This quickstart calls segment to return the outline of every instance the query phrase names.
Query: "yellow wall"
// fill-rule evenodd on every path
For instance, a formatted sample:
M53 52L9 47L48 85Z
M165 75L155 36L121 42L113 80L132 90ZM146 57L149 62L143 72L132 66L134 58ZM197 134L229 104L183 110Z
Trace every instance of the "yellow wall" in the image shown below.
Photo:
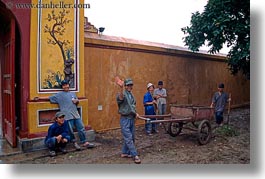
M217 89L218 83L223 82L225 85L225 91L232 93L232 104L235 105L247 103L250 101L250 82L239 75L233 77L228 70L225 61L225 57L202 54L197 54L181 50L176 50L172 48L165 48L160 43L161 47L157 44L146 44L133 40L104 36L100 36L86 33L85 36L85 93L88 100L88 111L90 124L94 130L104 130L119 127L119 120L118 109L115 98L116 94L119 90L113 78L117 75L123 78L131 77L134 81L133 92L137 101L137 110L139 114L144 114L143 97L146 91L146 86L149 81L156 85L159 80L164 81L164 86L167 90L168 94L168 103L210 105L212 95ZM98 110L98 105L102 105L102 111ZM169 106L167 110L169 114ZM137 122L142 124L142 121Z
M29 93L30 98L28 104L28 124L29 134L35 133L39 133L47 131L47 126L38 126L38 117L37 113L40 111L49 109L54 110L58 109L58 105L54 104L49 104L51 103L47 101L43 102L37 102L33 101L34 97L38 96L45 97L52 95L57 92L56 90L51 92L44 93L40 93L38 89L38 84L41 83L41 78L37 75L40 69L43 77L47 74L48 68L61 69L63 68L62 58L58 47L47 43L48 34L44 34L44 30L42 28L41 39L41 43L38 39L38 8L31 8L31 16L30 47L30 89ZM88 115L87 110L88 102L85 98L84 83L84 22L84 9L79 7L79 31L77 32L79 36L79 61L77 66L78 74L78 90L76 93L79 98L81 98L79 105L82 109L83 122L86 126L89 124L88 119ZM67 33L63 38L68 39L73 44L74 31L73 22L69 25ZM51 12L52 9L43 9L42 18L42 22L47 22L47 12ZM38 44L42 44L42 49L41 54L43 61L39 62L38 59ZM74 20L74 9L67 9L70 11L68 19ZM72 4L73 4L75 0L67 0L62 2ZM59 0L55 0L51 2L55 4L63 1ZM32 0L32 4L38 4L38 0ZM83 0L79 0L79 4L83 4L85 2ZM51 3L47 0L43 0L42 3ZM55 13L61 10L63 9L55 9ZM44 27L45 23L41 26Z
M134 81L134 88L133 92L137 101L137 110L140 115L144 113L142 101L146 90L146 85L149 81L156 85L159 80L164 81L164 86L167 90L168 94L168 103L210 105L212 95L217 89L218 82L225 82L225 91L232 93L232 105L238 105L250 102L250 83L241 76L231 76L227 69L227 65L223 56L216 56L189 52L184 50L175 49L175 47L119 38L115 38L102 35L96 35L86 34L84 39L84 20L83 16L84 12L82 8L80 9L79 48L78 80L79 90L77 93L78 97L82 99L80 103L84 124L89 125L97 131L110 129L119 127L119 120L118 109L115 98L118 91L118 88L114 81L114 77L118 75L122 78L131 77ZM37 22L38 13L37 9L32 9L31 17L30 56L30 98L28 104L28 122L29 134L36 133L42 133L47 131L47 126L38 126L38 111L50 109L58 110L58 106L47 102L37 102L33 101L35 96L49 96L55 93L38 93L38 84L39 80L38 75L37 47L38 41L37 37L38 21ZM138 124L143 122L138 120ZM53 65L48 63L44 65ZM36 4L37 0L33 0Z
M49 102L29 102L28 105L28 109L30 112L28 118L29 118L29 122L28 124L29 128L29 132L30 134L42 132L47 132L49 126L47 125L39 125L39 111L44 111L48 110L53 111L57 111L58 109L58 105L47 103ZM86 110L87 108L88 103L87 99L83 99L85 100L80 100L79 104L77 104L81 107L82 113L82 117L84 124L88 124L88 111Z
M33 99L36 95L41 96L47 96L47 93L41 94L43 93L38 93L38 84L42 85L43 81L38 74L38 70L41 70L41 75L46 77L49 73L50 68L55 68L53 71L61 70L61 74L63 69L62 58L60 52L59 47L55 45L47 44L48 38L52 39L51 37L44 33L44 29L42 29L40 34L42 38L41 39L41 43L38 39L38 9L34 7L31 11L31 26L30 41L31 39L30 48L30 99ZM84 9L79 7L79 17L83 17L79 19L79 32L77 32L79 36L79 63L77 68L78 78L78 96L84 97L84 75L83 77L84 71L84 45L83 47L84 41ZM44 19L41 27L44 28L45 24L47 20L47 12L43 9L42 19ZM76 36L73 31L69 31L66 35L65 39L68 40L68 37ZM74 20L74 17L70 18L75 14L71 11L75 11L72 9L66 9L72 12L68 14L70 20ZM41 44L41 54L38 54L38 44ZM61 0L55 0L51 2L55 3L54 4L62 2ZM74 29L72 22L67 29ZM68 0L63 2L67 3L74 2L74 0ZM38 0L33 0L31 3L38 4ZM38 62L38 55L42 56L41 57L42 61ZM41 2L47 3L51 1L46 0ZM85 2L82 0L78 3L82 4ZM53 9L49 9L48 8L49 12ZM46 47L43 47L45 43ZM59 9L57 12L61 10Z

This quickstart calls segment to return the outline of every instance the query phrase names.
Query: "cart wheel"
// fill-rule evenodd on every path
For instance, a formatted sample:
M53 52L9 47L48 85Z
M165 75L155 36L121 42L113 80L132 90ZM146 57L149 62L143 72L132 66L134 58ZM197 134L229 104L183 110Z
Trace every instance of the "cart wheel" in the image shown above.
M191 122L194 127L197 128L198 128L198 124L194 122Z
M211 126L208 120L204 120L199 124L198 131L198 140L199 144L203 145L208 143L211 137L211 133L212 131Z
M183 126L183 123L179 122L180 123L172 122L171 122L168 127L168 131L170 135L170 136L175 137L180 134L181 131Z

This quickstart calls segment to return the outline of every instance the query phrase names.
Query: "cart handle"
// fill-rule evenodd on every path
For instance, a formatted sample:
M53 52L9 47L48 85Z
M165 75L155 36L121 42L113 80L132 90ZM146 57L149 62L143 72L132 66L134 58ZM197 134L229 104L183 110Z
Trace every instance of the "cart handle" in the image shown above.
M137 118L138 119L145 120L146 121L150 121L151 119L150 118L146 118L138 115Z
M171 114L168 114L164 115L141 115L141 117L146 118L158 118L156 119L163 118L171 118L172 115Z

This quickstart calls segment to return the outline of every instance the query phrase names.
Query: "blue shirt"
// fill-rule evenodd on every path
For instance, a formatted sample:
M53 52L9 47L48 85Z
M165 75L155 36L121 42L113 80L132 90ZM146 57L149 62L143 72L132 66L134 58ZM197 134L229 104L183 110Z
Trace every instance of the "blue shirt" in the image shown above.
M80 116L78 112L76 104L75 105L72 101L73 97L74 99L78 99L75 93L68 91L69 92L63 91L60 92L54 95L49 97L51 103L54 103L59 105L60 111L64 113L65 114L65 118L63 119L67 120L72 119L76 119L80 118Z
M152 102L153 100L153 98L150 92L147 92L144 96L143 101L143 103L145 106L144 105L145 109L145 115L155 115L156 113L155 114L155 109L153 105L145 105L147 102Z
M50 138L55 137L61 135L62 135L62 138L64 138L68 140L69 142L70 140L70 138L68 130L68 126L67 122L64 122L63 125L59 126L57 122L55 122L49 127L47 137L46 135L45 141Z
M228 101L229 97L227 93L223 92L222 92L220 96L219 92L215 92L215 93L212 99L212 103L216 104L215 105L215 111L218 112L223 112L225 108L225 106Z

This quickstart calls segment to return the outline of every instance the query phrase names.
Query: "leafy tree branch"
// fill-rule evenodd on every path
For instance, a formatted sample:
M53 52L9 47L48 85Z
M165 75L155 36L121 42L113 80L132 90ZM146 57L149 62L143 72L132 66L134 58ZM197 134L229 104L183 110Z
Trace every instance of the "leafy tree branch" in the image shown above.
M218 53L226 44L230 50L227 56L228 57L227 64L228 62L228 67L232 74L236 74L241 71L249 80L250 76L250 0L209 0L202 13L196 12L192 14L191 21L191 26L188 26L181 29L184 33L185 37L183 38L185 45L189 47L190 50L194 51L198 51L201 46L205 45L210 47L209 52L213 54Z

